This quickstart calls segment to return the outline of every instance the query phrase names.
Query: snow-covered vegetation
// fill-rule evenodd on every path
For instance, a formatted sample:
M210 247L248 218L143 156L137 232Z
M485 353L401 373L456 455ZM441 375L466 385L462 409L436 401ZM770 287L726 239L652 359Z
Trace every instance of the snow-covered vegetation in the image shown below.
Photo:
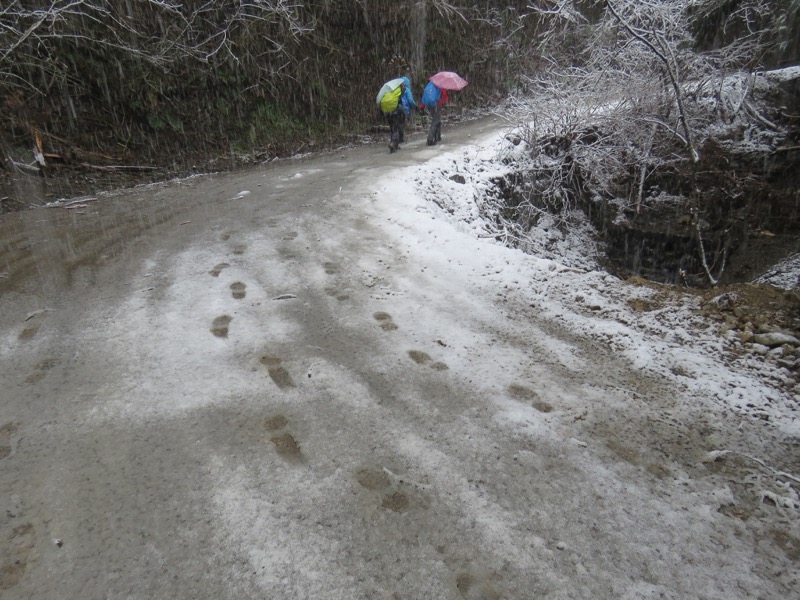
M739 8L761 9L760 30L702 49L697 29L721 7L706 3L616 1L604 3L591 26L579 2L539 3L540 11L551 22L543 46L552 51L550 68L529 79L529 94L512 99L520 124L512 139L526 148L513 181L506 183L502 220L515 239L525 238L525 230L547 212L558 214L561 221L581 225L585 213L609 241L624 270L664 281L704 284L748 280L798 248L792 241L798 229L793 207L797 177L793 168L797 155L800 66L763 71L757 67L776 41L769 37L764 3L744 2ZM763 232L776 238L763 263L745 268L754 246L748 239ZM563 49L563 37L582 40L582 53ZM770 14L775 19L798 7L775 4ZM735 11L727 15L732 23L743 16Z

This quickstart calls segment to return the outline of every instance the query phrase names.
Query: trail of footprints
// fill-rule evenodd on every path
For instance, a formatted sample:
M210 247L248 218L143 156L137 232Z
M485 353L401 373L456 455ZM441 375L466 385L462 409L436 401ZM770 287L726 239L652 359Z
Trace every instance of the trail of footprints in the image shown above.
M280 389L296 387L287 370L280 365L281 358L264 356L260 360L267 368L271 378ZM428 353L417 350L408 350L408 357L417 364L427 366L436 371L445 371L449 369L448 365L441 361L435 361ZM227 338L232 317L226 314L217 317L213 320L210 331L215 336L221 338ZM373 317L383 331L389 332L400 329L389 313L382 311L374 312ZM231 294L234 299L242 299L246 297L246 284L237 280L230 285ZM338 275L340 271L339 265L333 262L327 261L321 264L326 274L333 276ZM349 295L342 293L334 287L326 287L324 290L326 294L342 301L349 299ZM211 276L218 277L224 269L231 265L226 262L221 262L213 267L209 272ZM244 244L236 244L233 249L234 254L243 254L248 246ZM297 237L297 232L292 231L281 239L292 240ZM222 237L225 241L230 240L230 234L225 233Z
M281 366L279 358L264 356L260 361L268 368L268 372L273 381L282 389L295 386L288 372ZM428 353L417 350L409 350L408 355L417 365L425 365L436 371L445 371L449 369L448 365L441 361L435 361ZM228 315L222 315L215 318L212 324L211 331L216 337L227 338L232 317ZM383 311L374 312L373 317L383 331L390 332L399 329L391 315ZM238 281L230 285L231 292L234 299L243 299L246 295L246 284ZM340 270L339 265L333 262L327 261L321 264L326 274L334 276L339 274ZM349 299L349 295L341 293L335 287L327 287L323 289L326 294L342 301ZM209 273L216 278L225 268L230 267L229 263L223 262L212 268ZM240 244L234 247L233 254L241 254L246 250L246 245ZM297 238L297 232L292 231L281 239L290 240ZM230 238L229 234L223 234L224 241Z
M287 369L283 366L281 357L269 355L264 355L259 358L259 362L266 368L269 376L278 388L284 390L296 387L295 383ZM417 350L409 350L407 354L417 365L425 365L436 371L445 371L449 368L446 363L434 360L428 353ZM210 330L213 335L220 338L227 338L233 317L226 313L215 318L212 322ZM373 317L383 331L390 332L399 329L390 314L381 311L373 313ZM246 295L246 284L240 281L230 284L231 295L235 300L243 299ZM400 495L393 495L385 499L385 506L402 509L404 500ZM327 261L321 265L327 275L338 275L340 271L339 266L335 263ZM231 265L226 262L221 262L213 267L209 272L212 277L219 277L222 271ZM324 292L340 301L348 299L348 295L342 294L332 287L326 287ZM284 438L282 442L274 442L278 446L291 454L294 442ZM243 254L248 246L244 244L236 244L233 249L233 254ZM291 240L297 238L297 232L292 231L282 238L286 240ZM230 234L226 233L221 236L224 241L230 240Z
M270 377L280 389L286 389L296 387L289 373L282 365L282 358L266 355L259 358L261 364L265 366ZM223 314L213 319L210 330L215 337L227 338L233 317L227 314ZM246 297L246 284L240 281L234 281L229 287L233 299L240 300ZM213 267L208 273L213 277L219 277L222 271L231 265L226 262L221 262ZM241 256L247 249L247 244L236 244L233 248L233 254ZM291 231L282 239L291 240L297 237L297 232ZM227 241L231 238L229 233L225 233L221 235L223 241Z
M362 466L354 474L356 482L363 488L378 495L381 508L396 513L405 513L416 505L424 507L424 503L405 490L415 485L391 476L384 470ZM0 592L16 586L25 573L30 554L34 547L34 528L32 524L26 523L14 528L8 536L11 562L0 566ZM278 414L265 419L264 427L277 454L289 463L300 464L306 461L300 445L289 429L289 421L284 415ZM280 357L263 355L258 360L267 370L268 375L278 388L284 390L297 387ZM496 598L495 592L471 573L462 573L457 576L456 588L464 598L481 597ZM532 390L515 384L508 387L508 394L515 399L531 402L541 412L549 412L553 409L549 404L539 401L537 394ZM17 423L6 423L0 427L0 462L12 455L12 439L18 428ZM417 350L410 350L406 353L415 364L427 366L436 371L444 371L449 368L444 362L436 361L427 353ZM213 320L210 331L216 337L227 338L232 317L224 313ZM390 314L380 311L373 314L374 319L383 331L390 332L399 329ZM246 297L246 284L237 280L229 286L233 299L239 300ZM40 379L53 365L54 361L46 361L37 367L35 375L30 378ZM217 278L230 264L222 261L209 271L210 276ZM325 293L342 302L350 297L341 293L334 288L325 288ZM327 274L334 275L340 273L336 263L326 262L322 265ZM20 333L20 339L28 339L35 335L37 327ZM246 251L247 245L240 244L233 247L233 254L240 255ZM291 232L282 239L291 240L297 236L297 232ZM226 242L231 236L226 233L221 237ZM477 590L483 595L475 596Z
M402 480L385 469L361 467L354 474L355 481L365 490L376 493L382 509L401 514L417 506L424 508L425 502L420 495L413 492L414 483ZM265 418L264 428L278 455L288 463L301 464L306 460L299 443L290 430L289 421L282 413ZM477 598L496 599L500 597L484 577L477 576L469 571L462 571L456 574L456 587L462 598ZM296 388L295 383L280 357L269 355L262 355L259 360L276 386L282 390ZM530 403L540 412L550 412L554 407L540 400L536 392L522 385L512 384L507 391L512 398ZM449 369L446 363L434 360L428 353L418 350L408 350L407 355L415 364L428 367L436 371L445 371ZM399 327L388 312L380 311L373 313L373 318L384 332L397 331ZM211 331L217 337L227 337L232 316L222 315L213 320ZM232 297L238 300L246 297L246 284L238 281L230 285ZM326 287L323 292L339 301L348 300L349 296L332 287ZM334 276L340 272L336 263L326 262L322 265L326 274ZM214 277L218 277L229 264L222 261L208 272ZM246 245L236 245L233 250L234 254L243 254L246 249ZM297 236L297 232L291 232L282 239L291 240ZM0 459L4 458L3 453L4 448L0 445ZM223 239L228 240L230 235L224 234ZM15 578L15 573L9 573L10 578ZM0 581L6 577L4 572Z
M229 315L225 314L217 317L213 320L210 330L213 335L220 338L228 338L229 326L233 318ZM230 285L231 294L233 298L238 300L246 298L246 284L238 281ZM229 262L220 262L208 271L212 277L218 278L224 269L231 267ZM233 254L238 255L244 254L247 248L247 244L238 244L233 247ZM221 239L226 242L231 238L228 232L222 234Z

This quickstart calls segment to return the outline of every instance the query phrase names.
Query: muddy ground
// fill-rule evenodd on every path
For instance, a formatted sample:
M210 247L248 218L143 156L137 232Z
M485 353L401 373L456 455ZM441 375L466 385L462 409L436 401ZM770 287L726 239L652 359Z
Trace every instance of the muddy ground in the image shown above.
M599 342L541 315L522 280L514 290L494 284L495 266L473 258L485 242L467 250L386 219L387 208L406 199L376 196L369 185L393 170L424 161L501 123L489 119L445 131L445 147L427 148L420 133L391 157L383 144L123 192L86 203L3 215L0 221L0 391L0 591L4 598L372 598L387 599L668 598L789 598L798 588L800 549L796 506L777 506L780 496L759 494L774 484L775 472L800 473L800 441L776 426L686 394L679 385L637 368ZM418 222L436 218L420 206Z

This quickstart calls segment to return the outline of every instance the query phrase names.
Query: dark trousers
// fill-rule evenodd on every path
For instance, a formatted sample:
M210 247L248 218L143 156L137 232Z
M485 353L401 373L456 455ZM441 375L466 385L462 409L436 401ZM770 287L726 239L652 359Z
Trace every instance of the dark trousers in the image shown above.
M441 141L441 107L437 105L431 110L431 121L427 139L427 145L433 145L440 141Z
M397 110L389 114L388 117L391 135L390 142L390 148L394 151L399 147L399 143L404 142L404 130L406 117L403 111L398 108Z

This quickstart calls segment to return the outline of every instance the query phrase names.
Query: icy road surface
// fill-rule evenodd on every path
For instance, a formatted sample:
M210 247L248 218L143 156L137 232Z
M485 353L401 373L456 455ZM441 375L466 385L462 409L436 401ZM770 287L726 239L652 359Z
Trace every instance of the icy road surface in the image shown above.
M470 197L481 189L448 177L449 156L478 156L502 125L492 119L444 129L444 145L428 149L419 131L393 156L383 143L234 173L143 187L64 207L46 208L0 217L0 594L4 600L74 598L479 600L484 599L788 599L798 593L798 430L791 397L722 362L710 337L696 340L693 328L648 321L630 307L648 292L596 270L587 272L506 249L458 219L447 190ZM436 201L415 192L438 178L445 182ZM685 310L678 305L661 310L664 318Z

